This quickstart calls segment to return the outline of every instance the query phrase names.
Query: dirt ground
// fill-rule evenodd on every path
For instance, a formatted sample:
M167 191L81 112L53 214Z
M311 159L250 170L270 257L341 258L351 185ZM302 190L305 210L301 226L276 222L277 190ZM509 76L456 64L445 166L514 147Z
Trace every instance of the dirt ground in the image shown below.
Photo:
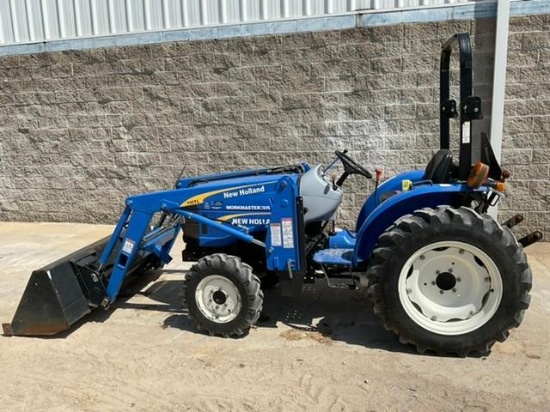
M131 285L111 311L95 311L70 332L55 338L0 337L0 406L5 411L389 411L546 411L550 406L550 324L550 243L532 245L527 250L534 277L531 308L527 311L524 322L505 343L495 345L490 356L464 359L417 354L383 329L373 312L364 292L330 289L321 283L306 287L302 298L281 298L274 292L266 294L264 318L245 338L225 339L197 333L181 308L179 294L187 265L180 262L178 244L173 251L174 262L158 273ZM0 322L10 322L28 279L30 272L110 233L112 227L91 225L0 223Z

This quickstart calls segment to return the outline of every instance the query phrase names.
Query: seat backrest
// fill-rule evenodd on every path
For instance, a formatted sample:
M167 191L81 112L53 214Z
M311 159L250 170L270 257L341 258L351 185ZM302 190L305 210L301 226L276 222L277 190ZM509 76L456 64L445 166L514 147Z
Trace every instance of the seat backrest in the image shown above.
M429 180L435 183L447 183L450 179L450 175L452 164L453 157L451 151L447 149L440 149L432 158L426 167L424 176L422 180Z

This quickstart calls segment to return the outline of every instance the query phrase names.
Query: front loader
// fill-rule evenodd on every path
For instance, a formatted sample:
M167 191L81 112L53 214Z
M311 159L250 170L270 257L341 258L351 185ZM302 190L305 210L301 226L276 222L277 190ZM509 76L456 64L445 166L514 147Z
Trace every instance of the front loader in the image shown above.
M172 190L128 196L126 206L112 236L34 272L12 322L3 326L5 335L51 335L67 329L94 308L112 306L126 280L147 270L159 268L171 260L170 251L180 231L185 243L182 259L197 262L186 275L184 286L184 304L197 327L212 335L237 336L245 334L260 316L263 300L262 284L278 282L283 295L298 295L304 283L325 279L330 287L366 288L385 327L397 334L401 342L413 344L421 352L452 353L465 356L472 352L487 354L494 342L505 340L511 328L518 327L530 302L531 274L523 248L543 237L537 231L518 241L510 229L523 219L519 215L500 225L486 212L504 196L507 172L501 170L486 135L472 135L472 122L481 118L481 99L472 95L472 55L469 34L456 34L443 47L441 58L441 112L440 149L424 169L401 173L380 184L378 172L375 191L367 197L353 230L333 228L333 218L342 200L344 182L354 173L370 179L371 173L352 159L346 151L336 151L334 160L326 166L302 164L181 178ZM460 102L450 99L450 57L454 44L458 44L460 67ZM450 119L458 121L459 155L455 162L450 147ZM343 173L336 179L330 176L337 164L343 165Z

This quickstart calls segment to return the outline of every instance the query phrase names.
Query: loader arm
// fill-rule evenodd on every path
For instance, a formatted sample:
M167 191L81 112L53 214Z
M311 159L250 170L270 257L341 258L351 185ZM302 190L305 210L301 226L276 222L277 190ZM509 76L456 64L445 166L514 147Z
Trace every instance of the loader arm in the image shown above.
M197 222L217 233L222 233L230 238L264 247L269 270L288 273L299 273L305 265L303 258L303 243L300 238L299 223L296 219L298 204L298 176L308 167L301 165L292 168L262 170L214 175L207 179L195 178L179 180L175 189L136 195L127 198L125 207L111 236L70 255L33 273L11 324L4 324L4 334L9 335L51 335L63 331L97 307L109 308L116 300L126 279L151 269L158 268L171 261L170 252L185 220ZM247 228L205 213L205 205L216 199L249 203L262 199L270 204L268 216L275 224L266 226L268 247L262 240L250 233ZM291 235L286 244L272 244L273 237L270 232L274 228ZM286 222L291 222L291 228L285 226ZM298 247L289 248L290 243Z
M170 256L170 251L181 228L181 224L179 219L172 226L155 228L150 234L146 232L154 213L139 212L127 207L100 259L100 264L104 265L114 251L116 242L125 227L124 240L116 258L116 262L106 288L108 303L110 304L115 301L130 267L134 264L140 253L146 252L153 253L164 265L172 260ZM242 230L215 220L208 219L198 214L187 211L176 204L171 206L167 200L164 204L164 212L194 220L206 225L217 229L248 243L253 243L260 246L265 247L264 243L247 234Z

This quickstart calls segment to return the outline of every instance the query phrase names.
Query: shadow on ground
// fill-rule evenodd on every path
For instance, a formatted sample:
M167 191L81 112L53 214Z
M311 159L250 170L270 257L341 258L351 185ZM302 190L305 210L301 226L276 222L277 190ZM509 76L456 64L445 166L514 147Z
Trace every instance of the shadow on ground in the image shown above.
M256 326L260 328L276 328L278 323L282 323L297 331L307 333L313 339L323 337L330 340L390 351L413 353L415 351L410 347L400 344L394 335L384 329L379 318L373 314L371 302L367 299L365 291L330 288L321 280L314 284L304 284L301 296L295 297L281 297L277 287L264 292L264 305L262 314ZM194 333L200 333L191 321L182 306L182 291L183 280L160 280L139 293L160 304L138 304L127 302L117 304L118 307L160 311L171 313L164 322L164 327L175 328ZM294 335L282 335L292 340Z
M315 284L305 284L299 297L281 297L278 287L264 291L264 307L256 328L277 328L277 324L281 323L290 326L292 333L281 331L281 337L291 340L306 338L322 341L340 341L356 345L390 351L416 353L412 347L400 344L394 335L384 329L380 320L374 315L371 304L363 290L354 290L329 288L321 279ZM86 323L93 322L103 323L117 310L126 309L147 310L167 313L163 328L174 328L194 333L200 333L191 321L182 306L183 270L164 269L145 273L123 287L115 305L108 310L96 309L73 325L69 330L45 339L61 339L65 338Z

